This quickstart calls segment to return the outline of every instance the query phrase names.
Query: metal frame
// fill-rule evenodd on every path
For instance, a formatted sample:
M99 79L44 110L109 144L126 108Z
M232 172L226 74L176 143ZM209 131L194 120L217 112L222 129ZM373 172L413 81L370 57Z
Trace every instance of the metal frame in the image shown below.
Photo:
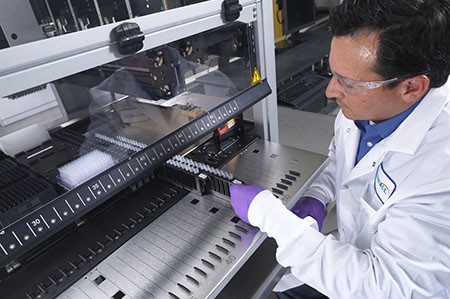
M111 30L122 22L120 22L86 30L28 43L0 50L0 97L2 97L86 70L96 66L116 60L122 57L110 37ZM224 25L221 15L222 0L212 0L200 3L124 21L138 23L145 36L143 51L147 50L184 37ZM254 108L254 117L259 135L268 140L278 142L278 125L275 89L276 84L273 34L272 5L270 1L241 0L240 4L244 7L238 20L247 23L257 21L256 36L259 63L261 76L267 79L273 90L273 94Z
M1 14L0 23L4 31L5 37L9 45L13 46L25 43L39 39L44 39L45 35L40 28L33 13L32 8L28 0L4 0L0 2L0 11L8 12L5 14ZM15 34L15 39L11 36ZM18 16L20 11L20 18Z
M263 1L258 3L255 13L259 13L262 15L258 18L257 25L257 41L259 57L259 64L261 68L261 72L272 88L272 94L260 103L254 107L254 119L256 126L258 135L263 136L267 140L279 143L278 118L276 86L275 50L274 41L273 12L273 1Z

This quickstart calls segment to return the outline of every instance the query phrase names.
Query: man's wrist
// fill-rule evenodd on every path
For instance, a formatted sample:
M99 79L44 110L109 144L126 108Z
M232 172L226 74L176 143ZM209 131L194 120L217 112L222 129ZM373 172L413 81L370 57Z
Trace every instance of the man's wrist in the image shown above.
M270 191L266 190L259 193L255 198L250 206L248 213L248 218L251 224L260 228L260 230L267 233L271 237L275 238L278 244L289 241L292 236L297 235L297 233L292 234L293 230L300 230L300 232L304 231L307 227L313 227L317 229L317 221L311 217L307 217L303 219L300 218L287 209L279 199L272 195Z

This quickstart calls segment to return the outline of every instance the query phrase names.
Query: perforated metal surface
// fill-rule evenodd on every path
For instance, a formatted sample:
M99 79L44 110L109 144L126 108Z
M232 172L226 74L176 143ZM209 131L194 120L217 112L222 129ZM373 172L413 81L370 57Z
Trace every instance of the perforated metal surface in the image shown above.
M236 218L227 198L213 195L200 196L190 193L110 256L57 298L96 298L213 298L226 284L265 238L263 233ZM249 184L256 183L270 189L275 188L278 196L288 205L301 193L303 188L325 160L324 156L263 141L257 141L222 168L232 173L238 178Z

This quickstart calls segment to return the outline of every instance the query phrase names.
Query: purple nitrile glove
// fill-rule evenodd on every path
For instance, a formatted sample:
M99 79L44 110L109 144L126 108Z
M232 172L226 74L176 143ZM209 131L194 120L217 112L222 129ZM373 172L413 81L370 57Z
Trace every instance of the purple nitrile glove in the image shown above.
M249 223L248 216L248 210L253 200L257 194L258 194L265 189L257 185L232 184L230 187L230 196L231 204L237 216L245 222Z
M321 231L324 219L326 215L326 210L323 203L316 198L310 197L305 196L300 199L291 209L292 212L302 219L308 216L312 217L318 222L319 231Z

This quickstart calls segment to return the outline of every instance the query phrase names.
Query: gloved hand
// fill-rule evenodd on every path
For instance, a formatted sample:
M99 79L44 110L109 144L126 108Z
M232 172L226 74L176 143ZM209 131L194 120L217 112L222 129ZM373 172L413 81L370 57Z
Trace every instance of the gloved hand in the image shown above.
M301 198L291 209L292 212L302 219L308 216L312 217L318 222L319 231L321 231L324 219L326 215L326 210L324 204L316 198L306 196Z
M250 185L232 184L230 187L230 196L231 204L237 216L249 224L248 215L248 210L255 196L265 189L257 185Z

